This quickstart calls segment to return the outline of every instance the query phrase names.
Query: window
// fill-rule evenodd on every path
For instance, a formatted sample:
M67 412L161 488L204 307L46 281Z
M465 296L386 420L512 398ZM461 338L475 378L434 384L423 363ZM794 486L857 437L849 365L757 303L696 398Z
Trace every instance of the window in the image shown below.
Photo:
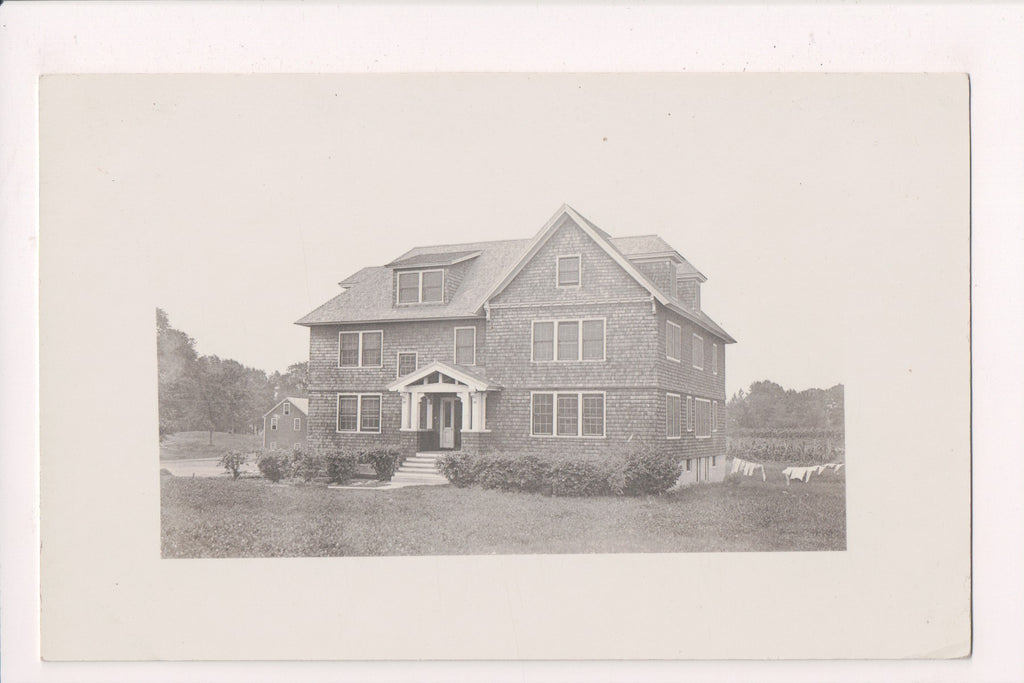
M666 436L670 439L676 439L681 438L682 410L682 405L681 396L669 393L666 398Z
M718 375L718 347L717 343L713 344L712 368L713 374Z
M703 340L699 335L693 334L692 357L692 364L695 369L703 369L704 353Z
M711 421L712 427L712 431L718 431L718 402L713 400L712 407Z
M533 361L549 361L553 360L553 348L554 322L533 322Z
M289 415L290 413L290 404L286 401L283 405L283 414L285 415Z
M532 396L531 421L531 435L538 436L587 437L605 437L605 395L601 392L534 392Z
M691 396L686 396L686 430L691 433L694 429L693 400Z
M475 365L475 341L476 327L462 327L460 328L455 328L455 364L460 365Z
M605 361L605 319L577 319L572 320L534 321L532 329L532 358L533 362L560 361Z
M711 466L714 467L716 466L717 457L713 455L711 458Z
M339 367L381 367L382 355L382 341L383 333L379 331L363 331L361 332L341 332L339 336Z
M605 355L605 320L585 320L581 322L583 335L582 342L582 360L603 360Z
M296 431L300 431L301 429L301 418L294 418L293 421L293 430Z
M279 417L275 416L271 418L271 431L277 431L278 427L278 418Z
M562 287L579 286L581 281L580 272L580 256L574 255L572 256L561 256L557 257L557 286Z
M565 322L558 322L558 346L557 359L562 361L567 360L574 361L579 359L579 321L567 321Z
M695 401L695 423L696 439L709 438L711 434L711 401L704 399L697 398Z
M692 462L690 458L686 459L686 471L691 471L692 467Z
M398 274L398 303L402 304L443 302L444 270L427 270L425 271L406 271Z
M532 435L553 435L553 394L533 394L532 399Z
M582 412L583 416L582 433L583 436L604 436L604 394L583 394L583 399Z
M670 321L666 321L666 357L671 360L680 361L682 353L681 348L681 326Z
M402 377L412 373L417 369L417 352L398 352L397 372L397 376Z
M358 432L381 433L381 394L338 394L337 432Z

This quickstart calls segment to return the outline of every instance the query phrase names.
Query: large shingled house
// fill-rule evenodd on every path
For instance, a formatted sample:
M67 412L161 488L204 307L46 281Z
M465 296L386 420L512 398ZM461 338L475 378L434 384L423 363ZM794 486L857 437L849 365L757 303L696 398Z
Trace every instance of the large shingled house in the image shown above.
M725 346L735 340L700 309L700 288L706 277L657 235L613 238L568 206L562 206L534 238L412 248L387 265L363 268L340 283L343 292L296 322L310 328L309 446L321 452L391 446L411 453L463 448L543 454L570 451L612 453L643 441L678 453L690 481L717 480L725 475Z

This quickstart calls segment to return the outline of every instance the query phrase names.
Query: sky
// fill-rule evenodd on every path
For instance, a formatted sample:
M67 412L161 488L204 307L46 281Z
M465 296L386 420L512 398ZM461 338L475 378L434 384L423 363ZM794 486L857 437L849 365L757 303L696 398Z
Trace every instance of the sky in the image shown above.
M727 348L727 393L766 378L796 390L847 382L858 367L846 341L850 324L865 324L865 300L926 266L930 238L962 224L966 177L964 83L955 77L822 75L634 75L334 75L93 77L55 89L43 105L75 108L80 114L58 130L42 129L54 148L73 144L80 153L47 171L54 182L76 182L90 199L75 208L83 218L116 226L119 258L144 258L155 307L166 309L172 324L197 339L197 349L272 372L308 358L308 330L292 323L339 292L337 282L364 266L384 264L415 245L532 237L564 202L614 236L658 233L709 278L702 288L702 308L739 342ZM895 231L914 248L877 258Z

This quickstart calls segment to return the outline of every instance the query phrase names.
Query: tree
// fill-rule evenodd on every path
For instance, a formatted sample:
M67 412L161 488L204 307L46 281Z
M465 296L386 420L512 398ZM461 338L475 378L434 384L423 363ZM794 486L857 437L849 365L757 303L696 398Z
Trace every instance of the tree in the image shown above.
M748 393L739 390L727 403L730 428L743 429L793 429L816 430L844 430L844 389L841 383L827 390L812 388L800 392L786 389L776 383L767 380L752 383Z
M196 389L197 355L195 349L195 340L182 331L173 328L165 311L156 308L157 334L158 390L160 433L161 439L169 433L186 429L194 422L196 413L193 401Z

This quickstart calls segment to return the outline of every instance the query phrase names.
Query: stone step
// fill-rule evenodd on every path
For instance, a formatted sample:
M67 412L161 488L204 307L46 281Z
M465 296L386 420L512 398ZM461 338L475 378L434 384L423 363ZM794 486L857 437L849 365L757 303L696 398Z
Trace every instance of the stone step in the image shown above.
M419 457L414 456L410 457L406 457L403 463L416 463L433 464L437 462L437 458L433 458Z
M447 484L449 480L439 475L416 475L397 473L392 478L392 482L410 484L414 483L423 484Z

